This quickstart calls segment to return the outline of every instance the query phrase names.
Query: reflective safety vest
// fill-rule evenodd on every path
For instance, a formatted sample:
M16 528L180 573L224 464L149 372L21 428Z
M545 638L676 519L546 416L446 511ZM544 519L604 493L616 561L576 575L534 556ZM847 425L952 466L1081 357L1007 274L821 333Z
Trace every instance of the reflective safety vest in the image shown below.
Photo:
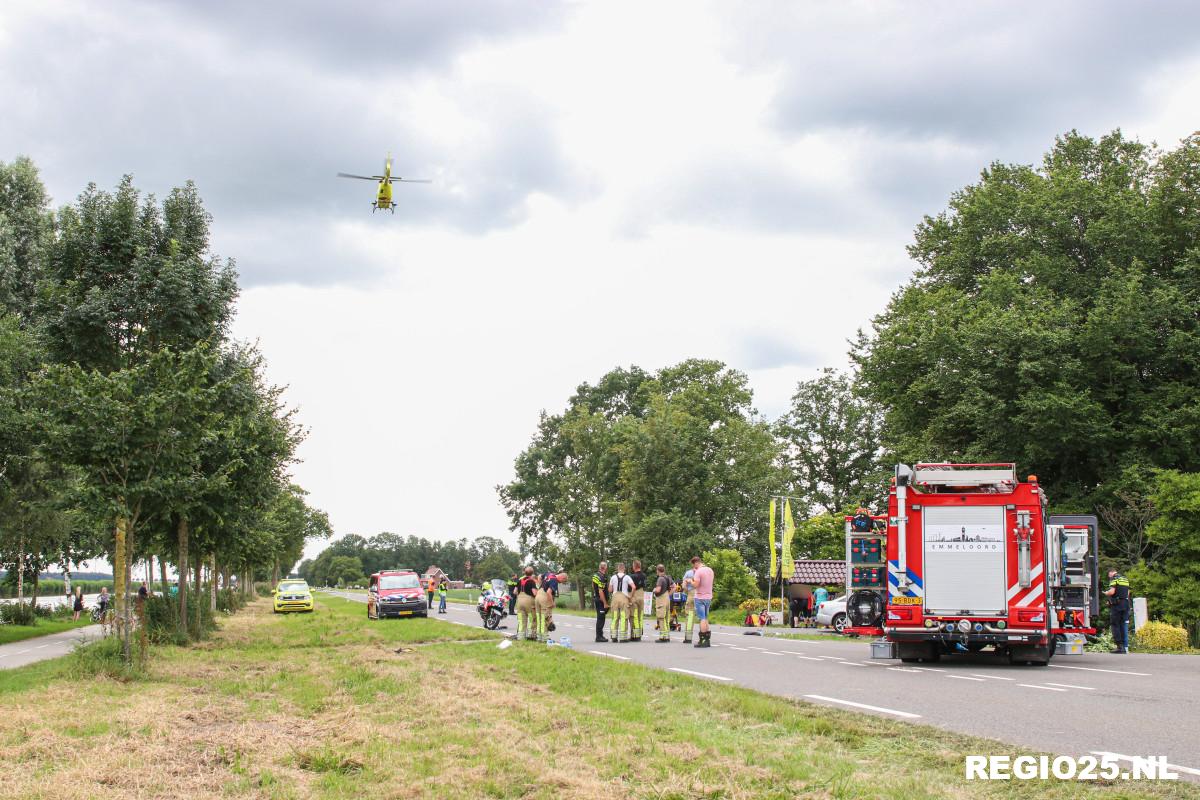
M445 594L448 589L448 582L444 581L439 582L438 588L439 594Z

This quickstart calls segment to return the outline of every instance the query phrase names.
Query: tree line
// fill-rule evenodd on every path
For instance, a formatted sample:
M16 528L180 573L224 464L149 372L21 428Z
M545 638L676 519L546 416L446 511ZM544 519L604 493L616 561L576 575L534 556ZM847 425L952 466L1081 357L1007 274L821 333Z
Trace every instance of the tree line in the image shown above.
M0 562L21 589L51 563L68 566L101 555L113 564L115 595L127 657L131 564L140 559L157 557L164 585L170 563L179 574L179 625L188 630L188 583L198 593L206 570L214 600L219 579L228 587L235 575L247 591L256 575L276 577L298 559L306 538L330 535L328 517L306 504L304 490L290 482L288 467L305 433L275 387L265 380L262 356L254 347L231 339L228 330L239 288L234 263L209 253L210 218L190 181L161 200L140 194L128 176L110 193L90 184L73 204L54 210L33 163L22 158L0 165Z
M464 538L442 542L411 535L405 537L388 531L367 538L354 534L349 534L333 542L316 557L302 562L297 572L312 585L323 586L351 585L361 582L370 574L383 570L408 568L421 573L431 566L437 566L453 579L478 582L496 578L507 578L518 570L522 563L520 556L498 538L480 535L471 542Z
M1055 511L1097 513L1103 521L1101 560L1127 570L1136 593L1148 595L1154 615L1196 626L1200 613L1200 376L1200 134L1164 151L1115 132L1096 139L1072 132L1057 138L1039 165L990 164L977 182L953 193L945 209L919 222L909 251L917 270L850 345L850 372L827 371L799 383L788 412L772 422L755 413L745 374L716 361L692 360L654 372L635 367L614 369L594 383L582 383L560 413L542 413L529 446L516 457L512 481L497 488L523 551L581 574L616 553L679 566L686 556L714 548L734 548L760 574L766 562L766 504L770 494L790 494L800 516L797 551L835 557L841 555L841 513L882 499L892 465L901 461L1016 462L1023 473L1037 473Z

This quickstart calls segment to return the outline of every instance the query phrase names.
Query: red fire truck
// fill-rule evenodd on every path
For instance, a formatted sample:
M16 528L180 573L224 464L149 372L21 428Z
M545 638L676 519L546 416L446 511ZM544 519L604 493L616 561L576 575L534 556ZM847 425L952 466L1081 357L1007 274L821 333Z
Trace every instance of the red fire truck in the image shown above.
M898 658L905 662L934 661L945 655L992 650L1007 656L1011 663L1046 665L1055 654L1080 654L1099 606L1097 565L1098 521L1093 515L1047 515L1045 495L1034 476L1018 482L1014 464L918 464L913 467L898 464L889 497L887 518L879 518L866 532L847 519L848 634L882 637L872 643L873 658Z

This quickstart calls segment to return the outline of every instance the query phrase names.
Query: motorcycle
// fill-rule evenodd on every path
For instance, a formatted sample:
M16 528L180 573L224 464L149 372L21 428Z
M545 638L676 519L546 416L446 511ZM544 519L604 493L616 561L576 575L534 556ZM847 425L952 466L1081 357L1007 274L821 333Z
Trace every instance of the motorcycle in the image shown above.
M493 591L488 591L481 595L477 605L477 610L481 617L484 627L489 630L495 630L499 627L501 622L507 615L507 604L508 598L507 593L499 594Z

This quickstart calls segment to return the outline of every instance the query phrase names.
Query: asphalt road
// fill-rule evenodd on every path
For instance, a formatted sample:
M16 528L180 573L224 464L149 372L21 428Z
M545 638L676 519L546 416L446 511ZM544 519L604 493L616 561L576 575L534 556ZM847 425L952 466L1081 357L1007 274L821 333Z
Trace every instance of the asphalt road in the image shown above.
M33 638L8 644L0 645L0 669L9 669L68 654L73 650L77 643L99 638L102 632L102 625L91 625L62 632Z
M1163 756L1185 778L1200 780L1200 657L1145 654L1058 656L1046 667L1015 667L986 654L948 658L931 665L908 665L895 660L872 660L866 641L839 639L816 641L745 635L744 629L714 625L713 647L701 650L682 643L682 635L674 632L671 644L655 644L652 618L642 641L634 643L594 643L594 618L557 615L555 636L569 635L574 649L601 657L632 661L709 680L732 683L773 694L1004 741L1058 755L1114 754L1121 756ZM473 606L452 602L442 620L478 627L481 623ZM338 596L365 602L365 595L339 591ZM515 631L515 619L509 618L507 632Z

